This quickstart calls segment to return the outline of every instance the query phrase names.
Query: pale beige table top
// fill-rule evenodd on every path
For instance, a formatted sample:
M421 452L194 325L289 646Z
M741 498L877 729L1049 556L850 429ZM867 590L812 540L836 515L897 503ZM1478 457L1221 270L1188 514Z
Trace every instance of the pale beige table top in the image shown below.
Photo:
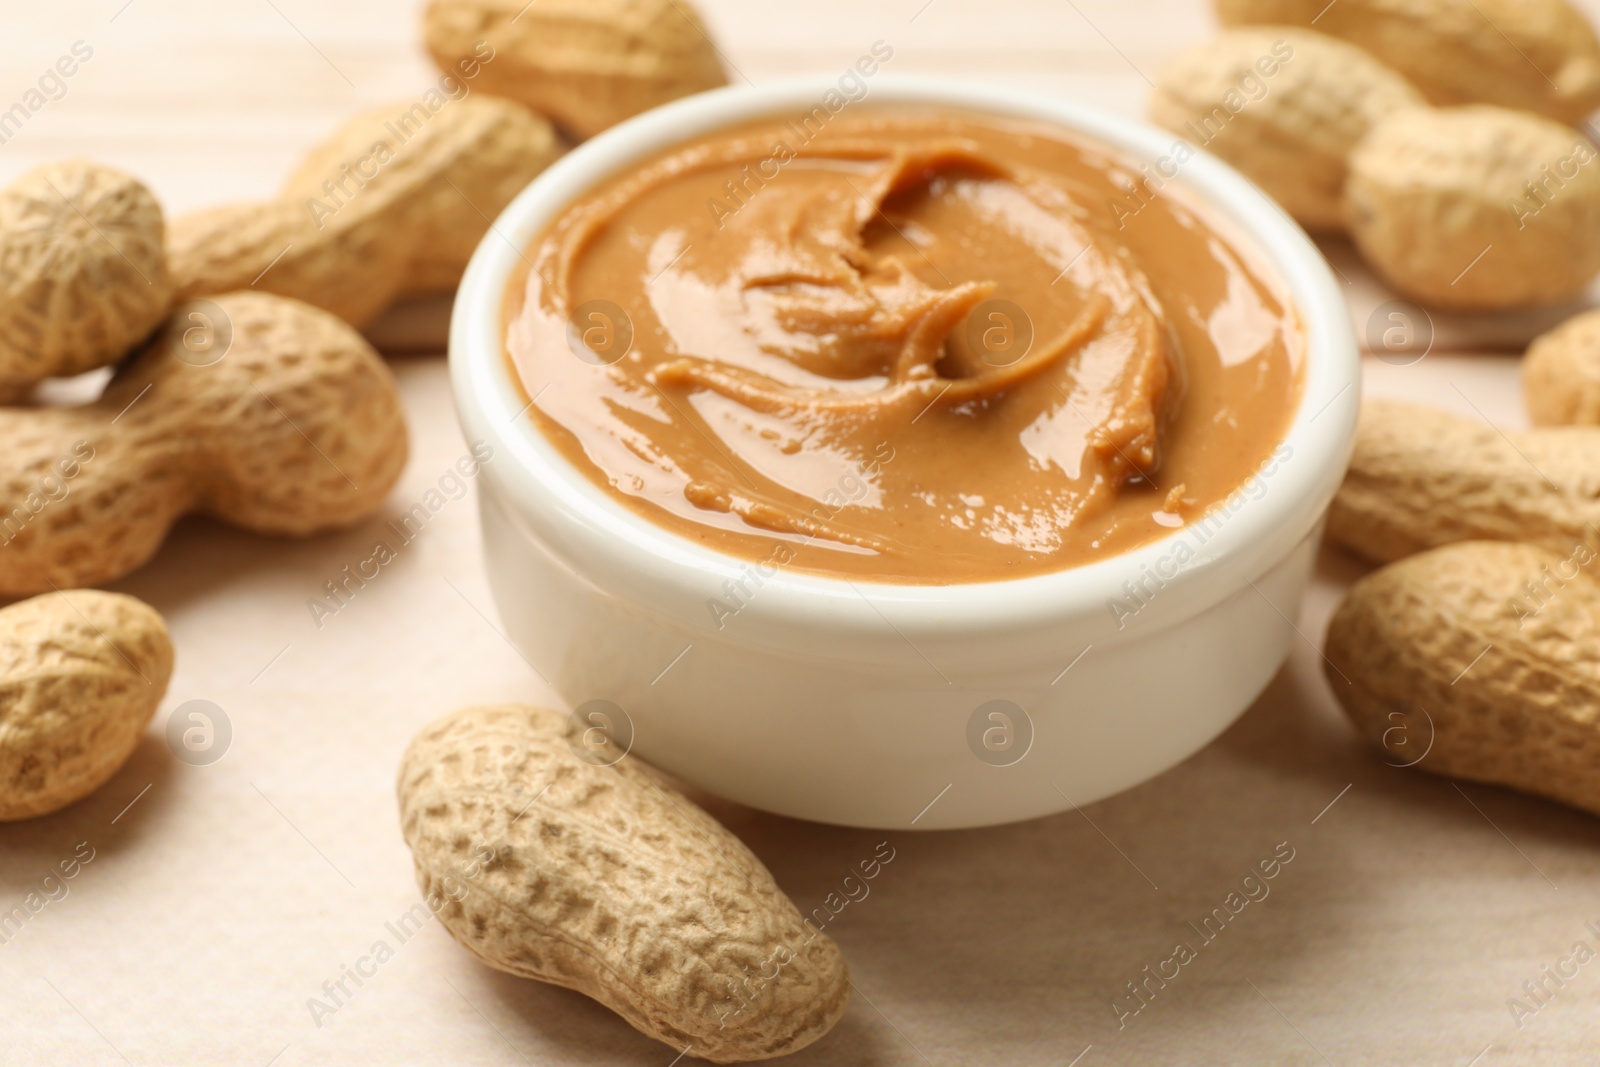
M1298 626L1306 637L1260 702L1220 740L1161 779L1080 812L987 832L882 835L803 824L710 804L757 851L804 910L816 905L887 835L896 859L828 928L846 950L860 994L835 1032L795 1064L1419 1063L1481 1065L1591 1062L1600 1051L1600 962L1589 963L1519 1029L1507 1003L1582 940L1600 949L1600 823L1548 804L1387 767L1358 743L1329 696L1316 643L1354 564L1328 552ZM184 522L154 564L119 585L165 613L179 647L178 669L158 719L132 762L97 795L58 816L0 828L0 910L9 910L86 841L94 859L0 951L0 1064L619 1064L667 1066L674 1056L584 998L480 967L434 923L402 945L384 927L418 899L392 793L399 752L422 723L467 702L551 698L500 636L480 562L473 500L453 501L350 606L318 627L305 605L345 564L364 558L381 524L413 505L463 451L440 358L416 354L394 359L411 422L415 458L385 512L346 534L297 543L263 540L204 521ZM431 76L415 38L415 0L0 0L0 109L80 39L94 56L0 151L0 182L43 159L89 154L147 179L172 211L271 192L298 152L359 107L418 94ZM1004 79L1135 114L1162 59L1210 29L1202 3L1100 0L704 0L731 61L752 80L842 68L878 38L894 44L893 71ZM1511 426L1522 419L1513 359L1444 353L1450 346L1497 347L1528 333L1530 322L1440 323L1436 351L1411 367L1369 362L1370 392L1413 397ZM222 761L198 768L175 760L161 733L171 708L197 698L225 708L236 736ZM381 938L397 953L319 1028L306 1003ZM1294 859L1209 943L1192 929L1283 843ZM1113 1003L1185 940L1197 954L1121 1030ZM1343 250L1333 249L1359 310L1383 299Z

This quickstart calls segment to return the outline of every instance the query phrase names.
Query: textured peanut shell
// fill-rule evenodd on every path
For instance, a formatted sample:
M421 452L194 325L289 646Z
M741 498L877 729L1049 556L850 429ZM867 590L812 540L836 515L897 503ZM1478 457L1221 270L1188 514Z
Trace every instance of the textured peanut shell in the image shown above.
M1420 302L1462 309L1498 309L1554 303L1578 296L1600 269L1600 153L1577 131L1531 114L1480 106L1437 110L1401 110L1376 124L1351 155L1345 202L1347 227L1365 257L1396 289ZM1575 173L1537 201L1529 200L1526 182L1540 183L1562 168Z
M350 121L334 136L311 151L285 182L282 199L302 206L309 219L313 202L339 211L326 219L330 227L346 210L383 218L385 225L407 231L412 235L400 296L449 290L457 284L474 250L499 212L563 151L549 121L512 101L474 94L454 101L443 97L437 112L430 113L425 103L375 109ZM358 168L379 142L390 147L394 158L341 209L327 187Z
M23 819L55 812L100 788L126 762L164 695L173 667L173 648L163 620L152 608L129 596L89 590L49 593L0 609L0 821Z
M723 1063L762 1059L794 1052L823 1036L844 1012L850 989L845 962L831 939L807 926L755 855L709 815L626 756L613 766L590 765L569 745L568 718L548 709L502 704L465 709L425 727L406 750L397 781L402 823L423 895L449 900L438 916L456 939L484 962L498 969L577 990L603 1003L644 1033L694 1057ZM473 876L463 873L485 845L495 857Z
M15 400L43 378L75 375L117 361L158 325L170 304L171 290L164 252L164 224L160 206L148 189L130 176L101 165L81 161L45 165L30 171L0 193L0 399Z
M1584 425L1600 427L1600 311L1591 310L1578 315L1536 339L1526 352L1522 365L1522 377L1526 408L1531 421L1538 426Z
M689 0L542 0L530 6L523 0L431 0L424 17L425 44L442 71L456 75L462 62L474 62L490 47L493 57L482 63L477 83L482 90L515 99L552 118L565 132L582 140L630 117L675 99L726 84L726 73L701 19Z
M1458 540L1495 540L1534 543L1566 556L1578 544L1600 544L1600 427L1558 427L1504 432L1486 424L1433 409L1389 401L1369 400L1363 405L1351 465L1327 515L1327 537L1359 555L1380 564Z
M1313 31L1288 27L1233 29L1182 53L1162 70L1148 109L1153 121L1214 153L1240 170L1305 226L1329 231L1343 226L1342 198L1347 156L1375 121L1405 107L1424 106L1423 98L1404 78L1356 47ZM1260 86L1253 98L1241 85ZM1263 63L1275 72L1267 77L1257 65ZM1292 54L1284 61L1276 58L1287 49Z
M181 300L249 288L285 295L330 311L353 325L362 326L400 297L451 289L459 280L474 249L503 207L562 152L550 123L514 102L476 94L453 100L436 93L436 111L419 101L376 109L351 120L305 158L287 181L279 201L218 206L173 220L169 245L173 277Z
M1539 113L1575 124L1600 105L1600 43L1585 17L1564 0L1336 0L1216 0L1218 16L1225 25L1264 24L1314 25L1318 31L1351 41L1406 76L1435 105L1454 105L1480 102Z
M1469 542L1442 547L1386 567L1356 583L1330 622L1325 647L1330 687L1358 728L1377 745L1429 772L1515 788L1600 815L1600 589L1590 580L1600 563L1593 551L1552 553L1533 545Z
M403 288L409 238L388 231L381 219L357 218L320 230L303 205L275 201L220 205L174 219L168 248L179 300L189 301L218 293L252 289L291 298L331 312L346 322L360 327L391 303Z
M354 330L328 313L267 293L243 292L177 308L166 329L118 373L97 402L76 408L0 409L0 590L0 595L26 595L52 588L106 583L134 570L152 557L179 516L196 511L263 534L300 536L357 522L381 505L407 461L407 434L395 385L386 364ZM204 330L226 325L232 344L218 361L196 366L189 345ZM51 501L38 494L61 460L82 455L85 447L93 452L63 484L66 495Z

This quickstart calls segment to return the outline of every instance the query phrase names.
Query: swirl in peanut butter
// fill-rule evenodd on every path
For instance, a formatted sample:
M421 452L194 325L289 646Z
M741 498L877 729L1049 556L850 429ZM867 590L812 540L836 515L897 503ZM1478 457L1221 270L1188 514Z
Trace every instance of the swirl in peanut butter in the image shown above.
M1299 398L1301 341L1295 319L1270 280L1196 212L1110 152L1051 128L947 110L862 106L825 124L777 119L684 144L571 203L535 242L508 298L507 350L531 399L536 424L582 472L652 521L706 546L762 563L863 579L915 584L998 580L1056 570L1117 553L1195 520L1246 480L1282 438Z

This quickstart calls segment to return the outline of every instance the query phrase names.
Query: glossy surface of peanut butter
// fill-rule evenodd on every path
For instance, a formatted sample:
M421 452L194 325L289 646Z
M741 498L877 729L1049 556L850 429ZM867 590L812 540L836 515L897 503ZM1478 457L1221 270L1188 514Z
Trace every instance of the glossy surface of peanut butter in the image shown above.
M907 585L998 580L1057 570L1124 551L1200 518L1269 462L1299 403L1302 338L1277 284L1150 173L1052 127L948 110L860 105L835 115L779 118L694 141L616 177L572 204L534 241L507 297L507 347L540 429L579 469L629 507L680 536L761 564Z

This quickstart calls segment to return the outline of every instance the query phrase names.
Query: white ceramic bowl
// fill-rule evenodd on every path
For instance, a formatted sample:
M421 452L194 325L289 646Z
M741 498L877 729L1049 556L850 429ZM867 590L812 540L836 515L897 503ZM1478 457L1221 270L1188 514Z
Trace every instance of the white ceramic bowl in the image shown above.
M1308 343L1301 405L1286 438L1288 457L1254 482L1205 541L1190 527L1120 556L1048 575L984 584L897 587L783 572L765 580L742 610L718 630L706 602L751 572L750 564L674 536L621 506L568 463L523 414L527 403L502 354L502 301L520 254L554 214L598 181L652 154L711 130L813 106L833 83L813 80L710 92L641 115L579 147L544 173L507 208L478 249L458 292L450 335L451 376L466 437L493 445L478 482L488 571L505 629L526 658L573 706L609 700L631 719L632 753L710 792L769 811L830 823L898 829L971 827L1045 815L1125 790L1175 765L1223 731L1260 693L1286 656L1324 513L1348 462L1358 404L1358 356L1342 298L1315 246L1278 208L1229 167L1204 154L1185 162L1173 184L1211 208L1209 216L1278 274L1302 319ZM1036 92L939 80L879 77L872 81L869 103L933 103L1051 122L1150 163L1173 152L1173 135ZM1107 601L1151 571L1166 579L1144 608L1118 628ZM1198 558L1175 571L1173 554L1186 539ZM626 743L629 723L617 722L617 740Z

